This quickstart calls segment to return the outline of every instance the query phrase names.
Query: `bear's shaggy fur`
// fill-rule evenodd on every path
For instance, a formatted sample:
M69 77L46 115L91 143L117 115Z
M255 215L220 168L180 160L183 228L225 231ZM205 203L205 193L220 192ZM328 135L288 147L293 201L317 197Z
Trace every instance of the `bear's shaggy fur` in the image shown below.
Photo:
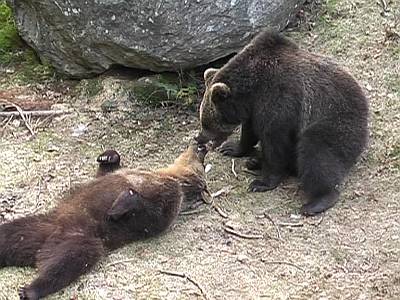
M206 89L200 109L201 132L196 139L201 144L213 141L216 146L224 142L237 126L241 124L241 135L239 143L227 141L219 148L224 155L239 156L253 155L255 145L260 141L261 149L260 159L251 162L251 168L260 167L262 178L253 181L248 189L254 192L274 189L287 175L296 174L300 180L309 202L302 207L302 213L310 216L334 206L339 195L338 187L365 147L368 135L368 102L356 80L330 59L302 50L294 43L278 33L267 31L258 35L239 53L220 69L209 69L204 73Z
M107 249L114 249L132 241L156 235L166 230L177 216L180 210L182 202L190 202L201 199L207 190L203 165L206 149L197 149L192 146L175 160L174 165L153 172L141 170L120 169L120 156L115 150L108 150L98 157L99 166L97 178L79 187L68 196L52 211L46 214L25 217L0 225L0 267L13 266L36 266L39 270L39 276L31 283L20 290L20 299L38 299L62 289L90 269L101 257Z

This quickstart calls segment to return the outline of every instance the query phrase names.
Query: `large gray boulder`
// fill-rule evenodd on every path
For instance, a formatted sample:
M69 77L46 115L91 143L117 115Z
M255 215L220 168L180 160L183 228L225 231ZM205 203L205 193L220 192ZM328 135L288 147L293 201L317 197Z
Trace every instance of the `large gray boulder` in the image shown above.
M23 39L36 50L41 58L51 63L59 72L75 77L85 77L104 72L114 65L118 65L155 71L173 71L202 65L235 52L245 45L255 33L267 26L282 30L305 0L132 0L8 0L13 9L18 29Z

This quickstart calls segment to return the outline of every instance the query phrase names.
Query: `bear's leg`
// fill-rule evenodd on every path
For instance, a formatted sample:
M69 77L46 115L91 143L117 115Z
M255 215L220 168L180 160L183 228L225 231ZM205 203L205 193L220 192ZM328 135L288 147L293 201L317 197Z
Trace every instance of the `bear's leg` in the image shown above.
M19 294L21 299L27 300L38 299L54 293L67 286L74 281L81 275L90 270L100 258L103 253L103 247L100 239L86 236L81 232L75 232L67 235L56 237L50 237L46 242L43 247L37 255L39 274L37 278L30 284L20 289Z
M34 266L36 259L35 257L37 252L42 246L48 235L49 224L44 222L45 216L31 216L18 219L11 222L0 225L0 267L11 266Z
M272 135L265 139L262 143L261 168L261 174L262 178L254 180L249 187L249 191L254 192L263 192L269 190L275 189L289 174L290 165L294 164L295 150L295 146L288 133L284 131L277 131Z
M232 141L228 141L223 144L219 147L219 152L224 155L236 157L241 157L251 155L253 155L255 150L254 147L257 144L258 140L253 131L252 125L250 121L243 123L241 127L241 134L239 142Z
M314 215L322 212L332 207L337 202L339 195L338 187L347 172L347 168L343 165L343 160L338 157L327 143L323 139L317 138L310 138L306 136L301 139L298 149L298 159L299 177L306 195L310 199L308 203L302 206L301 213L308 216ZM340 139L333 139L334 143Z
M98 168L96 175L96 177L100 177L117 170L120 168L120 156L118 152L114 150L107 150L101 154L97 157L97 162L99 163Z

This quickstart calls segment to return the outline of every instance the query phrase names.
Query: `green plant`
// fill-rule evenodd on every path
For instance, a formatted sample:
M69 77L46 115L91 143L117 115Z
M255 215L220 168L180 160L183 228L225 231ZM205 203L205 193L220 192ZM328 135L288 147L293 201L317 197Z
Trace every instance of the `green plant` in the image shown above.
M179 89L177 93L177 99L181 101L187 106L191 108L194 108L198 94L198 90L197 85L193 84L194 83L190 83L186 86L184 86Z
M11 9L4 0L0 0L0 65L6 66L12 71L10 75L6 76L14 83L23 83L40 82L50 79L54 74L54 70L48 63L42 63L32 48L26 45L19 36L13 17L13 13Z
M8 6L4 0L0 0L0 63L7 63L11 61L13 56L14 51L22 46L22 43L18 35L12 15L12 9Z
M183 81L175 75L171 74L160 74L156 75L141 78L132 85L131 90L134 99L144 104L155 107L173 105L182 105L188 108L193 109L196 103L198 93L198 89L195 83L188 81Z

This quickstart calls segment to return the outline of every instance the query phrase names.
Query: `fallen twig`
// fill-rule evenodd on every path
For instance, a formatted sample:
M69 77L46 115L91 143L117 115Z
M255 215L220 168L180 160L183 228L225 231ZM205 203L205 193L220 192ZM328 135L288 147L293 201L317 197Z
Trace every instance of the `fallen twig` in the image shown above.
M235 159L230 160L232 161L232 165L231 168L232 172L234 175L236 179L238 179L238 175L235 170Z
M277 236L280 241L282 239L281 236L280 230L278 226L275 223L271 217L266 213L264 213L264 215L272 224L275 228L277 232Z
M205 211L207 209L203 208L198 208L200 209L195 209L184 211L182 211L178 214L183 215L191 215L200 213Z
M213 206L216 211L217 211L220 216L224 218L228 218L228 216L218 205L214 204Z
M110 263L105 266L105 268L116 265L122 263L131 262L137 260L137 258L130 258L132 259L127 259L115 261Z
M308 222L307 220L307 224L317 227L318 226L321 224L324 218L324 216L321 216L317 221L313 222Z
M277 225L285 227L300 227L304 226L304 223L290 223L281 222L277 223Z
M201 293L204 298L204 299L208 299L208 298L202 287L201 287L199 283L198 283L193 279L191 277L184 273L179 272L167 271L163 270L159 270L160 273L163 274L178 277L183 278L187 280L197 287Z
M17 110L18 111L12 111L0 112L0 117L20 116L22 118L26 116L38 117L45 116L52 116L69 113L68 111L58 110L52 110L24 111L22 109L18 110L18 108L14 105L13 105Z
M292 263L283 261L269 261L263 258L261 258L261 261L266 264L273 264L284 265L288 265L296 268L301 271L305 273L305 270L302 268Z
M11 118L6 119L2 122L0 127L1 129L1 133L3 133L6 129L9 123L13 120L13 116L9 117Z
M384 12L389 12L388 7L388 6L385 0L380 0L380 3L379 3Z
M16 113L17 117L19 115L22 119L23 120L25 125L30 132L33 137L35 134L31 126L26 118L29 115L25 115L23 109L22 111L21 107L15 104L8 101L1 101L8 104L16 108L17 110L17 112L12 112L15 113ZM4 114L9 113L11 112L0 112L0 113ZM9 117L11 115L4 115L5 117Z
M211 194L211 196L212 198L216 198L222 195L227 194L230 192L231 188L232 187L225 187L221 189L216 192Z
M262 239L263 237L263 235L255 235L245 234L237 231L231 228L225 226L224 229L225 231L229 233L237 236L242 238L249 239Z
M13 117L11 116L10 118L6 119L1 122L1 126L0 127L2 128L6 126L7 126L7 125L11 120Z

